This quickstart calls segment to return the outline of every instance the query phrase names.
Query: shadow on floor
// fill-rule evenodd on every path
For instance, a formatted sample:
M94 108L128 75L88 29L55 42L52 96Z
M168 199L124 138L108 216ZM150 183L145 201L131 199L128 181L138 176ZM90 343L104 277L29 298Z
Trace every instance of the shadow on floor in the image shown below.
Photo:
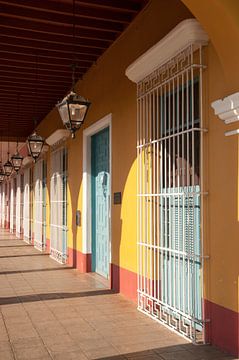
M32 245L24 244L22 245L5 245L7 246L3 245L5 246L0 246L0 248L18 248L25 247L34 246Z
M222 352L214 346L208 345L193 345L192 343L188 343L189 344L167 346L161 347L135 352L131 352L119 355L115 355L107 357L97 357L97 360L124 360L128 359L133 360L177 360L193 360L197 359L206 360L221 360L238 360L237 358Z
M21 303L33 302L42 301L54 300L65 299L77 298L94 296L103 295L111 295L115 293L113 290L108 289L105 289L101 290L95 290L83 292L69 293L52 293L28 295L22 295L10 297L6 297L0 298L0 305L7 305Z
M42 272L55 271L61 270L65 270L74 269L71 267L61 265L65 267L49 268L36 269L22 270L4 271L0 272L0 276L3 275L19 274L24 273Z
M7 242L12 241L18 241L18 240L22 241L22 239L14 238L10 238L6 237L6 238L1 237L0 242L7 241Z
M26 254L14 255L0 256L0 259L7 258L15 258L22 257L26 257L31 256L29 257L36 256L47 256L45 255L49 256L49 254L47 253L38 253L40 254L36 253L38 254Z

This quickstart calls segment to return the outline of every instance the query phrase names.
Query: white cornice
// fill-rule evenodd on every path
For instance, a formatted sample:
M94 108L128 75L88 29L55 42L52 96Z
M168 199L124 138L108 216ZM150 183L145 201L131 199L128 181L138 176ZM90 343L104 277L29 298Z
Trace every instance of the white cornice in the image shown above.
M208 36L201 26L199 22L195 19L188 19L181 22L162 39L152 47L148 51L142 55L127 68L125 73L128 78L132 81L136 83L142 80L148 75L175 56L189 45L194 44L198 46L198 44L205 45L208 43Z
M46 139L46 143L51 146L54 146L67 139L70 134L70 132L68 130L64 129L58 129L53 133Z
M227 124L239 121L239 92L233 94L222 99L217 100L211 103L212 108L214 109L215 115L216 115Z
M24 157L22 164L24 167L32 163L33 162L33 158L32 157L28 155L29 156Z

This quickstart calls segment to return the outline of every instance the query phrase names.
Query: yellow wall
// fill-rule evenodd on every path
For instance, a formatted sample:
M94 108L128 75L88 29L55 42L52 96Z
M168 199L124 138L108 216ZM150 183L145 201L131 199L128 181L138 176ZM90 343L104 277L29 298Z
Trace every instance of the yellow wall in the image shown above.
M231 309L238 311L238 259L239 247L238 237L239 229L238 224L239 214L238 205L239 201L238 190L238 137L225 138L224 132L238 126L236 125L224 125L213 113L209 103L238 90L239 78L238 64L239 54L238 42L239 38L239 2L235 0L202 0L162 1L153 0L120 37L104 54L77 85L77 91L92 102L84 128L112 112L112 192L122 191L123 197L122 206L112 204L112 262L132 271L136 272L136 111L136 86L125 77L125 69L138 57L158 41L183 19L193 17L183 4L184 3L198 19L208 33L211 40L207 53L207 69L205 75L205 121L209 130L206 136L205 159L206 189L209 193L205 201L205 255L209 255L210 259L205 261L205 294L207 299ZM82 129L77 134L76 139L67 141L69 161L68 166L68 194L69 246L82 250L82 227L75 227L75 215L76 209L82 210ZM46 137L62 125L55 109L39 125L39 132Z

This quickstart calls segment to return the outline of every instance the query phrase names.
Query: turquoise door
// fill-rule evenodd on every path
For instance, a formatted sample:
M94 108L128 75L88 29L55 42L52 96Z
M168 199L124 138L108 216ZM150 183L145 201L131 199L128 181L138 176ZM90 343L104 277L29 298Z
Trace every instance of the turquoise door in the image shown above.
M108 278L109 274L109 203L110 189L109 166L109 127L92 136L91 141L91 157L92 205L92 271L96 272Z

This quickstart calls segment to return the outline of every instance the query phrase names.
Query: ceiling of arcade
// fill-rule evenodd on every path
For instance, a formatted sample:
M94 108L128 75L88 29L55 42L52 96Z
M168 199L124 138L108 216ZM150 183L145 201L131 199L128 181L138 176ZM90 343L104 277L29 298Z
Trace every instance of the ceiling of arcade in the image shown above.
M0 133L0 137L25 139L30 134L34 127L34 120L40 122L45 116L66 93L71 88L71 63L77 63L76 78L80 79L105 51L120 35L147 3L148 0L46 0L39 1L30 0L0 0Z

